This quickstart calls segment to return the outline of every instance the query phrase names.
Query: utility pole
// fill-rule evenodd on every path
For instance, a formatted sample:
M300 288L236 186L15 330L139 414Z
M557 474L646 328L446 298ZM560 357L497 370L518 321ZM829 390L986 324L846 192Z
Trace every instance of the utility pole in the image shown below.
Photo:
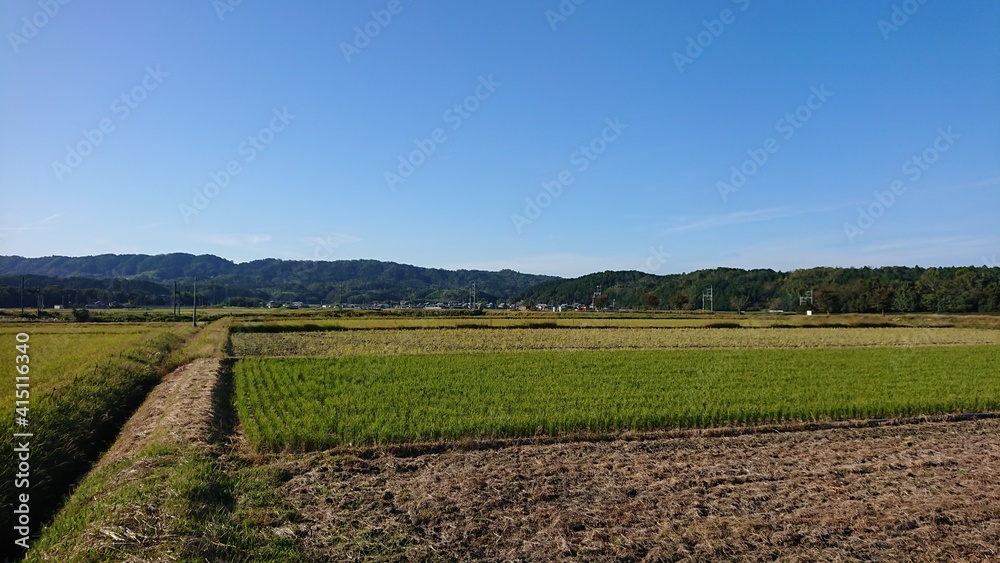
M195 276L194 280L193 299L193 326L197 328L197 280Z
M175 280L173 283L173 289L171 297L172 301L172 315L176 317L180 313L178 312L177 293L177 283Z
M21 312L21 316L24 317L24 300L25 280L25 276L22 275L21 278L20 294Z
M339 283L339 310L343 312L343 283Z
M804 296L799 296L800 304L801 305L807 302L811 305L813 302L813 294L814 290L809 288Z

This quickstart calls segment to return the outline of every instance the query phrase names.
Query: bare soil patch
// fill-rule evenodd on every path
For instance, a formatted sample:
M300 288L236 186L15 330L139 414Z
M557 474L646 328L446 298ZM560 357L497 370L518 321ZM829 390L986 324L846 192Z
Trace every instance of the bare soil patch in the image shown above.
M1000 418L968 421L719 436L694 433L684 437L507 446L494 449L458 449L408 456L384 452L338 453L274 456L269 463L288 478L281 490L303 518L294 528L311 560L389 559L394 560L726 560L997 560L1000 547Z

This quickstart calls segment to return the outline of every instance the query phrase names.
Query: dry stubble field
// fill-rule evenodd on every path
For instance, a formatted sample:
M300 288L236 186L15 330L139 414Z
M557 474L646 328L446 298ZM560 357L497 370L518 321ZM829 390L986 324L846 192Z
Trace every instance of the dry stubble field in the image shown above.
M987 560L1000 558L1000 419L988 417L976 420L873 425L846 424L810 430L801 425L615 434L514 441L470 439L448 442L265 456L261 462L287 481L278 490L302 520L289 523L286 533L294 533L310 560L646 560L650 561L783 560ZM247 352L318 356L448 353L468 346L476 350L679 347L753 348L824 347L848 349L882 346L894 372L917 369L915 351L943 345L996 345L997 331L942 329L790 329L653 331L536 329L455 329L446 331L350 330L318 333L234 335L234 344Z
M275 457L271 463L289 478L281 490L304 519L293 527L312 560L448 560L472 558L490 560L761 560L996 560L1000 555L1000 419L978 420L711 437L697 432L678 437L462 449L411 456L380 451L362 455L327 453Z

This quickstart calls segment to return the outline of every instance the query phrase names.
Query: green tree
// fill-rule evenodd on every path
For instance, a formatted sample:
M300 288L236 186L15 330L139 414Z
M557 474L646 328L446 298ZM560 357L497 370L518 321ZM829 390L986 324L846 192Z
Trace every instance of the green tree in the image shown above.
M889 285L883 285L876 283L869 291L869 303L874 307L879 310L883 316L886 310L891 308L895 291L893 287Z
M831 288L825 287L814 290L813 296L813 303L816 308L822 312L829 314L839 309L840 303L840 298L836 291Z
M899 289L894 293L892 301L892 309L902 312L911 312L916 311L917 305L918 297L911 282L903 282L899 285Z
M931 268L923 272L915 284L920 297L920 305L924 310L932 312L941 312L943 292L946 282L942 275L940 270L936 268Z
M678 310L682 310L689 309L691 304L690 298L687 294L683 293L677 293L672 296L669 300L670 305L672 309Z

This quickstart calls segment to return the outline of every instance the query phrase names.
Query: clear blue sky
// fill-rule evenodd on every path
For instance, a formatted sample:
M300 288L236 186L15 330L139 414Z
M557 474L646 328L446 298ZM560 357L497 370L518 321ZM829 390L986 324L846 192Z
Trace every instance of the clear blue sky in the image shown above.
M268 257L291 259L380 259L433 267L501 269L571 276L609 269L636 269L665 274L719 266L791 269L819 266L1000 264L1000 4L993 1L918 1L776 2L733 0L654 2L562 1L521 2L285 2L245 1L51 2L17 0L0 6L4 44L0 51L0 253L29 256L183 252L216 254L239 262Z

